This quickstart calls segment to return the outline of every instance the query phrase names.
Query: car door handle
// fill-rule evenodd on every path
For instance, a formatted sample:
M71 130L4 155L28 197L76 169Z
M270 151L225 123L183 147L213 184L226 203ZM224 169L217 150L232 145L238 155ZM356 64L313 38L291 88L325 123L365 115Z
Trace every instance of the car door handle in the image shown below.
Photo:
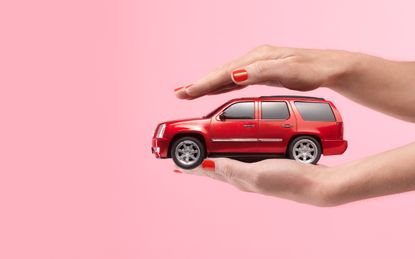
M294 126L291 124L284 124L282 125L281 126L281 127L286 128L291 128Z
M256 126L253 124L244 124L243 127L248 128L252 128Z

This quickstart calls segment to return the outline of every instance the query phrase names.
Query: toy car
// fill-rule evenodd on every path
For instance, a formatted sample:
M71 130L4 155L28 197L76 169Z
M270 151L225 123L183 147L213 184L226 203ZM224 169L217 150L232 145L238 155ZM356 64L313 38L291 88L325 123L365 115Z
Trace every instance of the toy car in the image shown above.
M260 97L232 99L202 118L178 120L161 123L157 127L153 136L151 149L157 158L172 158L179 167L189 169L199 166L206 157L228 157L246 161L251 159L256 160L275 157L287 157L303 163L309 163L316 164L319 160L321 155L335 155L344 153L347 148L347 141L343 139L343 122L340 114L333 103L322 98L299 96L264 96Z

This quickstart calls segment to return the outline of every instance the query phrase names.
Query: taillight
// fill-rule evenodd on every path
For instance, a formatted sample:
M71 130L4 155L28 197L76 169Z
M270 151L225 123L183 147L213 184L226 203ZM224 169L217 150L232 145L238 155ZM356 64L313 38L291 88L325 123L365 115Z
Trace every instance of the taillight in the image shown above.
M343 139L344 130L344 126L343 122L337 122L338 136L339 139Z

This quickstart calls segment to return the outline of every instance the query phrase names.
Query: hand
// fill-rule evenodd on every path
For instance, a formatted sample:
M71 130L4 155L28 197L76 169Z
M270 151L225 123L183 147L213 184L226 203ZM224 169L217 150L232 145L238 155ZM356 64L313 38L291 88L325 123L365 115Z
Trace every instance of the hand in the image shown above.
M250 192L254 192L292 200L303 203L313 204L319 206L331 206L336 205L335 193L330 191L331 185L326 183L327 167L298 163L293 160L283 159L275 159L265 160L254 163L245 163L225 158L211 159L205 160L202 165L192 170L185 170L177 168L174 172L183 172L192 174L205 176L231 184L240 190Z
M262 84L276 86L283 86L289 89L301 91L307 91L315 89L320 86L328 84L336 84L336 80L346 74L353 61L354 54L348 52L335 50L315 50L305 49L283 48L265 45L254 49L243 56L217 69L189 86L176 89L176 96L183 99L193 99L208 94L218 94L241 89L249 85L258 84Z
M253 50L242 57L219 68L188 86L175 89L176 97L184 99L192 99L205 95L218 94L241 89L252 84L262 84L285 87L293 90L308 91L321 86L325 86L361 104L395 117L415 123L415 62L398 62L367 55L342 51L282 48L265 45ZM210 159L204 162L202 167L186 172L204 175L230 183L242 190L261 193L321 206L330 206L373 197L415 190L415 143L403 147L342 165L329 168L319 166L302 164L288 160L268 160L252 164L247 164L227 159Z
M281 159L264 160L256 163L245 163L225 158L207 159L197 168L190 170L176 169L175 172L182 172L210 177L233 185L242 191L254 192L318 206L334 206L358 200L415 190L415 161L412 156L415 152L415 142L408 145L339 166L329 167L299 163L293 160Z

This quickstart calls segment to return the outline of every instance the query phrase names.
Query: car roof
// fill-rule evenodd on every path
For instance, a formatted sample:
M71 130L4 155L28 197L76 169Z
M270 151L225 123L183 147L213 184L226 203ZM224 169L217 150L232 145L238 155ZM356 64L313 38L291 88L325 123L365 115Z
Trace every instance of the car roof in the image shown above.
M286 95L273 95L269 96L252 97L248 97L236 98L229 101L227 102L231 102L241 100L256 100L271 99L275 99L294 100L303 100L322 101L326 101L324 98L308 96L287 95Z
M272 98L289 99L303 99L320 100L325 100L324 98L308 96L304 96L290 95L274 95L270 96L262 96L258 97L261 99L268 98Z

